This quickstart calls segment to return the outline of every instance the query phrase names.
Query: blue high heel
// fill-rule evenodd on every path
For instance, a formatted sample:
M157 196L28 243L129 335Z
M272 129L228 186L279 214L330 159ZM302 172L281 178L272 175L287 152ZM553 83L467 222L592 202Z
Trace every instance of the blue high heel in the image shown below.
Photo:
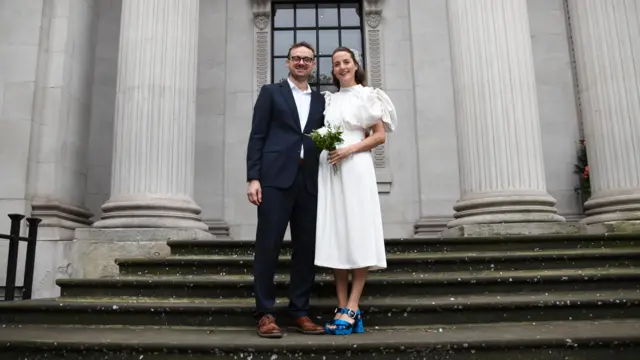
M355 333L363 333L365 332L360 310L356 311L349 309L342 309L341 313L345 314L354 320L353 324L340 319L332 321L334 322L330 324L336 327L332 329L325 325L325 333L331 335L347 335Z

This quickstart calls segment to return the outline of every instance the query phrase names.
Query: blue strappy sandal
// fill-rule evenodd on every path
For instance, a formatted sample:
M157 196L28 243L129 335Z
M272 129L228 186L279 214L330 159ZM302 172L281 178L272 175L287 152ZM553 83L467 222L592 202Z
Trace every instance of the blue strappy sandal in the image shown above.
M364 328L360 310L356 311L349 309L335 309L340 311L340 313L345 314L355 321L352 323L339 319L333 321L329 323L325 326L325 333L331 335L348 335L354 333L364 333ZM329 328L329 325L332 325L336 328Z
M337 307L334 311L334 317L333 319L325 323L325 332L330 330L332 329L327 330L329 326L334 326L336 321L339 320L335 318L335 316L338 314L343 314L347 311L346 310L345 308Z

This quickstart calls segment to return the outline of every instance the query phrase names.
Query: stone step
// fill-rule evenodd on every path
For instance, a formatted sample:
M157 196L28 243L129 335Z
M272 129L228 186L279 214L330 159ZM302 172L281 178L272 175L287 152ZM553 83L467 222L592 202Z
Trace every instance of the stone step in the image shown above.
M14 299L17 300L21 299L22 298L22 294L24 290L22 286L16 286L14 290ZM6 291L6 287L2 286L4 287L0 287L0 301L2 301L5 299Z
M370 273L365 291L367 296L390 296L395 294L412 295L434 295L499 293L599 290L638 289L640 285L640 269L626 268L594 268L584 269L525 270L515 271L485 271L438 273ZM88 279L60 279L56 282L61 288L61 296L66 297L103 297L107 296L201 298L252 297L253 278L249 275L201 275L199 276L123 276L110 278ZM335 297L335 290L332 277L321 275L316 278L314 294L319 297ZM288 276L276 276L275 280L277 296L285 297L289 286Z
M499 270L503 271L572 268L615 267L631 267L640 266L640 248L613 248L605 249L599 248L498 252L461 252L388 254L387 259L388 268L382 272L431 272L484 271ZM198 256L173 256L161 258L134 258L116 259L121 275L225 275L252 274L254 261L252 255L202 255ZM287 255L280 257L278 271L284 274L289 272L291 257ZM329 269L319 269L319 273L330 273Z
M582 235L536 235L479 237L433 238L421 238L389 239L385 240L387 253L444 252L511 251L533 251L557 249L604 248L627 247L640 246L640 234L608 234L604 235L594 234ZM173 255L252 255L254 240L213 240L207 241L197 240L191 241L171 240L167 242ZM284 254L290 253L291 241L284 241L282 252Z
M506 322L570 321L604 319L640 318L640 291L624 291L559 293L507 294L444 296L364 297L361 303L365 325L371 327L435 325ZM255 323L253 316L254 302L252 298L206 299L164 299L113 298L103 299L32 300L0 303L0 324L98 325L163 326L252 327ZM332 318L335 305L335 299L312 299L313 316L320 324ZM276 304L277 317L283 321L289 318L286 314L287 300L281 297Z
M29 325L7 326L0 328L0 358L4 360L144 360L213 359L220 360L243 359L261 360L288 359L314 359L335 360L348 358L355 360L373 359L388 360L394 359L453 360L471 359L478 360L502 360L527 359L535 360L590 359L636 360L640 342L640 320L617 320L613 321L586 321L466 325L450 327L419 327L403 329L384 329L369 331L363 334L343 336L287 334L281 339L261 339L251 330L213 330L201 329L105 327L72 327Z

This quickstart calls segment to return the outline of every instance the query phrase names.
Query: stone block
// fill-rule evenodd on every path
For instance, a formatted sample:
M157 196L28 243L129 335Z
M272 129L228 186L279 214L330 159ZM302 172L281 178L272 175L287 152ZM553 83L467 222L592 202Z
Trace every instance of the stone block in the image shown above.
M75 238L73 246L74 264L73 277L93 278L118 274L118 268L114 261L115 258L126 257L158 257L170 255L170 249L165 242L169 240L213 240L215 236L205 231L194 229L130 228L110 229L80 228L75 231Z
M29 120L17 119L0 119L0 171L2 175L0 182L0 199L23 199L26 193L27 179L27 170L28 166L31 123ZM0 216L5 215L0 212Z
M587 233L592 234L600 234L623 233L635 233L640 234L640 221L619 221L615 222L610 222L595 224L586 225L586 229Z
M205 231L194 229L164 228L83 228L76 230L76 240L81 241L114 242L165 242L171 240L212 240L216 237Z
M55 18L51 20L49 34L49 52L63 52L66 50L68 38L68 18Z
M579 223L559 222L540 222L538 223L512 223L490 224L480 224L464 225L444 230L442 233L442 238L463 237L507 236L528 235L563 235L580 234L585 232L584 225Z
M27 81L29 82L6 83L4 84L2 113L2 118L23 119L32 119L34 95L35 86L35 82Z

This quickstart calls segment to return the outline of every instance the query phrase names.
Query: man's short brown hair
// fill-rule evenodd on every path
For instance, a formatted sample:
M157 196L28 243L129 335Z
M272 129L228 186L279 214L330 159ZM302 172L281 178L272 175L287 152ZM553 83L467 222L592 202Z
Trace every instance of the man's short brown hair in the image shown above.
M307 48L312 51L313 56L315 59L315 50L312 45L305 41L301 41L292 45L289 49L287 57L289 58L291 56L291 52L292 50L300 47L304 47Z

